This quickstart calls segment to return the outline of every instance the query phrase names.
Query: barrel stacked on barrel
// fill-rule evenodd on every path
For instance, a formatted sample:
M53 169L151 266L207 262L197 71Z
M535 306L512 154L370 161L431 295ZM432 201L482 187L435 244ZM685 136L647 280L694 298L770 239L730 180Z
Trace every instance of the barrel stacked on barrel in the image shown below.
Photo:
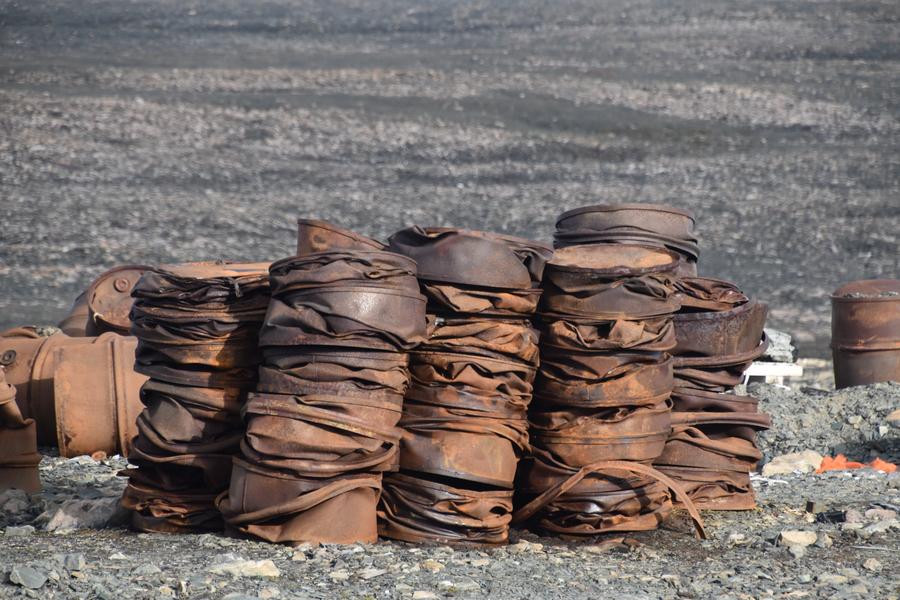
M398 232L389 239L388 249L416 259L421 288L428 300L429 332L423 343L410 354L411 385L406 395L400 426L405 430L400 455L400 472L386 475L379 513L379 531L382 536L412 542L506 543L512 511L515 479L519 458L529 450L527 415L538 358L537 335L530 321L541 295L538 285L551 248L528 240L472 230L415 227Z
M228 486L232 463L244 431L241 413L248 392L255 387L258 361L257 336L268 302L269 292L267 264L192 263L155 268L144 273L133 291L134 304L131 310L131 333L138 339L134 370L149 377L140 390L144 409L137 418L138 435L133 442L128 460L136 467L126 471L128 482L121 501L132 513L132 526L141 531L170 532L221 530L222 520L214 500Z
M414 260L379 249L379 243L315 222L302 222L299 255L275 262L270 270L272 296L259 339L263 359L258 386L245 407L246 433L241 444L241 455L235 459L229 492L218 503L230 530L269 541L293 543L306 542L339 543L373 542L377 539L376 508L382 486L382 473L397 468L401 432L397 427L409 379L406 352L425 339L425 299L419 292Z

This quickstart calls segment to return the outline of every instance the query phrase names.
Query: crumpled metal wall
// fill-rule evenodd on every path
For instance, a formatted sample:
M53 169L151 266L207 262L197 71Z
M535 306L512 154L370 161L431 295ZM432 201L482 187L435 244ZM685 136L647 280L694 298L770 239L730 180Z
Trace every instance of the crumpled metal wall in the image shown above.
M591 536L606 532L654 529L672 510L672 495L683 496L682 490L674 481L649 466L665 448L671 429L672 360L668 353L677 345L671 317L681 305L675 289L675 271L683 261L678 254L666 248L628 244L593 243L560 247L545 268L540 314L541 337L541 364L529 413L532 453L521 465L517 487L518 501L513 520L547 533L576 537ZM702 536L701 521L688 500L686 504ZM566 214L591 216L591 210Z
M406 394L400 424L404 431L399 455L400 473L386 474L379 512L379 531L381 536L414 542L493 544L506 542L513 505L513 492L518 461L529 449L527 411L532 395L532 385L538 363L538 335L530 321L540 297L539 283L551 248L529 240L471 230L414 227L396 233L388 241L388 248L417 260L420 287L428 300L428 336L418 348L410 352L411 384Z
M246 432L240 442L240 457L234 461L230 487L216 500L230 531L274 542L294 543L309 542L336 543L374 542L377 538L376 509L382 486L382 472L397 469L401 432L397 426L409 380L406 351L426 338L425 298L418 291L415 260L377 249L361 236L318 222L300 221L299 255L281 260L270 266L271 298L259 338L263 358L258 385L245 407Z
M132 526L138 530L156 532L185 532L219 530L223 524L214 500L230 483L233 456L238 453L243 433L241 411L256 382L259 359L258 334L269 300L268 263L214 263L161 266L145 272L132 292L131 331L138 338L134 370L150 378L141 388L142 411L136 421L138 431L128 460L137 467L124 471L129 478L121 504L132 512Z

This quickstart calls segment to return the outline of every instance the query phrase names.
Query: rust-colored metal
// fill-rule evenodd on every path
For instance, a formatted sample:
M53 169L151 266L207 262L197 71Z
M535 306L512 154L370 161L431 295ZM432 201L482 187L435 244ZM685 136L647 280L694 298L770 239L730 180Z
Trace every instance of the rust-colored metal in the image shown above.
M70 312L57 326L62 332L72 337L94 337L110 331L128 336L130 325L129 315L133 302L131 293L143 273L152 268L145 265L125 265L112 268L99 275L82 294L77 297Z
M521 238L488 232L449 228L427 227L413 227L399 231L388 239L388 250L414 258L418 266L418 278L423 281L456 284L481 288L509 290L533 290L540 283L545 263L552 254L552 249L544 244Z
M274 262L271 268L272 295L260 335L263 362L256 394L251 394L243 410L247 428L240 444L240 457L234 459L230 487L216 500L230 532L275 542L290 543L316 542L333 543L374 542L377 537L376 506L381 488L381 472L397 469L401 432L397 426L409 380L408 357L400 352L424 341L427 330L424 296L419 293L415 262L404 256L374 249L331 249ZM332 244L334 230L306 225L324 235L322 244ZM341 232L341 243L354 236L349 232Z
M676 344L675 330L670 316L631 320L626 319L582 322L570 319L543 319L541 342L544 346L577 351L596 351L600 352L631 351L666 352L672 350Z
M595 409L577 409L561 405L554 410L532 410L529 416L530 432L532 441L567 466L580 467L603 460L625 460L643 462L651 461L660 455L669 436L671 425L671 404L665 399L654 406L614 407L602 411Z
M132 524L138 530L160 532L220 530L224 522L214 504L217 495L228 489L234 455L238 453L244 430L240 413L248 389L254 385L260 360L257 337L269 302L269 263L208 262L161 266L145 273L133 291L132 331L138 338L134 369L151 377L140 392L144 408L137 420L138 436L134 439L129 460L139 468L126 471L129 481L123 496L123 506L133 511Z
M512 490L519 458L528 448L528 423L516 406L496 406L501 403L495 397L494 402L472 395L458 395L457 399L468 402L459 406L436 405L407 401L400 426L405 430L400 458L400 469L452 478L460 485L464 482L473 482Z
M528 448L526 411L531 396L534 368L527 363L454 352L415 351L410 367L412 383L408 392L400 425L404 430L400 462L401 469L512 489L518 459Z
M609 244L596 244L570 247L558 250L546 266L540 312L546 317L561 318L571 317L598 320L639 319L657 317L674 313L681 305L674 291L672 274L678 263L677 255L667 250L651 247Z
M418 291L417 268L415 261L405 256L391 252L374 250L333 250L331 251L286 258L273 263L269 270L273 295L280 295L289 291L335 285L374 287L380 287L413 293Z
M326 221L300 218L298 222L298 233L297 256L303 256L315 253L337 250L383 250L385 246L380 242L349 230L338 227Z
M534 367L522 362L492 358L473 354L425 351L414 351L410 365L412 384L408 397L425 401L427 390L433 392L433 397L447 399L457 392L467 392L481 395L511 397L526 406L531 396L535 371Z
M506 543L513 509L513 492L509 490L482 490L466 488L405 473L396 473L384 475L382 496L378 512L378 531L381 536L412 543L430 542L438 543L489 545Z
M720 470L749 472L755 469L757 463L762 456L755 444L756 432L768 428L771 422L767 415L756 413L721 413L673 413L673 422L672 433L661 455L654 461L654 465L662 465L705 468L716 471Z
M395 427L401 416L402 397L392 393L331 396L313 391L306 395L252 394L244 410L247 420L247 430L240 447L243 457L259 466L309 477L332 477L355 472L378 472L395 468L401 432Z
M268 263L203 262L161 266L146 272L133 291L135 302L131 312L132 332L138 339L135 370L151 377L182 385L232 387L254 381L259 360L257 334L264 317L269 297Z
M743 374L753 361L763 355L768 347L768 341L763 334L763 338L756 348L749 351L730 355L687 357L678 356L674 357L675 376L675 385L679 387L688 387L712 391L727 392L743 381Z
M278 296L273 296L265 323L260 333L261 346L329 346L390 351L413 348L425 338L425 298L417 292L411 293L376 287L356 286L333 286L294 291Z
M394 253L375 251L334 251L281 260L272 265L272 296L260 336L260 346L328 346L389 351L409 349L424 340L426 332L425 299L419 292L414 261Z
M60 345L54 358L53 395L57 445L61 456L68 457L91 454L101 451L109 455L119 454L129 456L132 440L137 434L137 418L142 409L140 390L147 377L136 373L133 368L137 339L110 333L98 337L94 344L75 346Z
M7 368L7 380L17 388L17 403L24 416L35 420L39 445L59 447L62 456L76 456L101 450L109 454L128 453L130 439L135 431L134 418L139 410L138 394L141 384L147 378L135 373L133 367L135 339L108 333L95 337L72 338L61 333L42 338L33 330L24 328L5 332L0 338L0 362ZM65 358L60 361L60 352ZM64 414L58 412L62 406Z
M129 482L124 491L121 504L124 509L131 511L132 528L140 531L156 533L192 533L208 531L218 531L222 529L222 516L214 507L215 495L203 490L176 491L159 489L138 480L134 475L130 474Z
M755 494L751 484L749 473L737 471L716 471L705 468L658 465L656 468L678 482L695 505L700 510L750 510L756 507ZM681 503L676 501L673 506L680 507Z
M604 243L650 245L675 251L681 256L677 269L678 276L695 276L699 249L693 230L694 218L690 212L667 206L652 204L635 203L633 204L603 205L582 207L563 213L557 220L553 243L557 249L577 245Z
M844 285L831 295L832 307L832 339L831 343L834 362L835 386L840 388L886 381L900 381L900 280L883 279L879 280L861 280Z
M627 369L615 371L615 376L604 379L586 379L569 376L567 370L554 370L552 364L545 360L536 383L533 404L538 407L547 404L558 404L564 401L567 405L577 407L607 407L625 404L632 406L644 406L653 405L668 397L673 386L673 362L671 358L665 358L657 362L635 363Z
M40 491L41 487L38 468L41 458L37 451L37 443L35 421L24 418L16 402L16 389L6 381L4 368L0 366L0 491L13 488L32 493Z
M447 313L461 315L476 315L490 317L520 318L534 314L537 310L541 294L541 289L491 289L432 282L421 280L421 292L427 297L430 309L436 313Z
M704 311L717 311L728 310L746 303L750 300L734 283L724 280L705 277L679 277L674 283L676 291L681 295L681 312Z
M241 458L235 458L230 487L227 494L222 494L215 503L232 531L276 543L329 543L336 544L373 543L377 540L376 505L381 487L381 473L365 473L329 478L306 477L261 467Z
M677 343L673 352L677 357L709 356L710 357L735 355L752 351L758 347L762 338L768 309L765 304L753 300L733 308L717 311L682 313L674 315L673 320Z
M556 229L561 232L583 230L601 232L605 231L651 233L682 239L696 241L694 234L695 219L692 213L686 210L664 205L645 203L622 203L624 204L598 205L580 207L563 213L556 219Z
M635 531L655 529L671 510L673 496L682 500L692 519L699 537L705 538L702 520L693 504L679 485L661 472L641 463L617 460L596 462L579 468L571 467L555 459L547 452L536 448L533 456L523 461L522 477L519 490L525 502L513 514L513 524L528 524L542 531L565 536L582 537L617 531Z
M297 394L306 392L313 385L320 391L334 394L385 391L403 395L409 386L408 355L393 352L356 351L347 349L323 347L271 347L263 349L264 364L259 369L259 381L256 389L261 392L284 394Z
M518 360L535 367L539 361L538 339L539 335L528 320L516 320L470 317L462 318L451 316L431 318L427 339L420 347L424 350L431 350L439 352L456 352L481 355L491 358Z
M692 388L676 387L672 390L673 412L699 412L703 411L716 412L757 412L759 400L753 397L704 390Z

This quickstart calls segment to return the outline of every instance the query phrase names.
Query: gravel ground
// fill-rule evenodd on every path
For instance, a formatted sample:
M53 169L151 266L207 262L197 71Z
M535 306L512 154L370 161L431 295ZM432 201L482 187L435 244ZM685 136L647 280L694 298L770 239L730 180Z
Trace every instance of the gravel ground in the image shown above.
M760 447L766 460L776 456L811 449L824 454L834 455L842 453L852 460L867 462L877 457L900 464L900 413L890 423L886 417L900 408L900 383L889 382L868 386L862 386L833 391L826 391L809 388L798 391L767 385L751 384L749 394L760 399L760 410L771 414L776 426L760 435Z
M93 275L114 264L196 260L201 258L276 259L292 253L295 217L316 215L379 237L412 223L471 226L549 240L556 214L581 204L640 200L670 203L697 211L702 242L701 272L733 279L771 306L771 325L792 333L803 357L827 355L828 293L852 278L897 276L899 208L900 4L874 1L717 3L612 0L601 5L581 0L412 3L397 0L197 3L168 0L123 3L117 0L0 0L0 203L5 218L0 263L0 327L56 322Z
M469 549L384 542L370 546L327 546L290 548L211 535L166 536L130 533L122 524L125 517L115 505L125 481L115 474L127 464L120 457L98 462L86 457L68 460L48 456L41 466L45 491L30 497L18 492L0 493L0 529L5 528L0 547L0 583L0 597L71 598L337 598L585 598L760 598L900 598L896 573L900 566L900 472L888 475L870 470L754 478L760 505L755 511L705 513L709 541L695 540L684 514L678 513L658 531L598 539L576 544L514 530L512 546L492 549ZM863 455L867 433L886 423L882 409L862 410L865 405L900 407L900 384L881 384L833 393L833 421L841 424L857 413L863 420L853 433L835 429L832 437L814 432L807 447L823 453L852 441ZM767 384L752 387L770 409L782 402L781 414L821 414L822 391L787 393ZM780 417L763 445L769 450L794 450L789 440L806 424ZM897 445L900 433L894 425L874 443ZM42 583L38 590L26 589L21 582ZM786 543L799 536L807 546Z
M669 203L696 211L702 240L701 273L733 279L771 306L770 325L791 333L804 361L817 361L811 384L828 389L828 293L852 278L897 276L900 178L900 7L894 2L857 1L720 3L710 2L523 0L410 3L397 0L225 2L0 0L0 282L0 327L56 322L92 276L113 265L220 258L273 260L293 252L295 216L318 216L381 238L411 223L470 226L549 240L555 215L574 206L599 202L646 201ZM682 514L660 531L575 545L518 531L511 547L479 551L387 543L366 547L287 548L214 536L137 535L123 528L117 506L123 461L47 458L42 466L43 494L0 493L0 597L69 598L529 598L898 598L900 477L868 471L756 478L761 508L745 513L708 514L709 542L695 541ZM800 449L896 457L897 429L884 418L900 404L897 385L834 392L753 387L777 422L762 444L768 456Z

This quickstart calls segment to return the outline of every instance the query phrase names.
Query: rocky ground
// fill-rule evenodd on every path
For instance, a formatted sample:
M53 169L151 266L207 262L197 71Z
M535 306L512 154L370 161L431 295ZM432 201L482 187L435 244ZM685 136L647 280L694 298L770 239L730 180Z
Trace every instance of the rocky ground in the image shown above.
M640 1L514 0L413 3L399 0L317 0L246 2L0 0L0 327L55 323L91 278L112 265L220 258L275 259L292 253L296 216L315 216L379 237L411 223L466 226L550 239L555 215L576 205L644 200L684 206L698 213L702 273L732 279L771 306L770 324L792 334L808 376L792 390L753 385L776 424L760 441L767 458L803 450L897 461L899 386L890 384L833 392L828 360L829 291L861 277L897 277L900 179L900 10L896 2L861 1L732 3ZM42 465L42 494L0 493L0 597L67 598L544 598L898 598L900 475L866 471L758 475L759 510L706 515L709 541L694 540L682 514L658 531L574 544L517 531L510 547L480 550L383 543L374 546L287 548L214 536L161 536L130 533L117 509L123 461L47 458Z
M760 508L746 512L704 513L710 540L695 540L684 514L677 513L661 530L573 543L514 530L512 546L489 549L469 549L384 542L371 546L327 546L291 548L212 535L153 535L130 533L116 504L125 482L115 474L127 464L120 457L97 462L87 456L69 460L47 457L41 467L45 491L30 497L17 491L0 494L0 597L67 598L342 598L491 598L506 599L615 597L620 598L900 598L896 574L900 566L900 473L887 474L867 469L816 474L796 472L754 477ZM768 455L808 448L826 454L836 450L852 451L855 458L893 458L900 438L900 414L889 414L900 407L900 384L881 384L833 392L792 392L763 384L750 388L776 416L776 424L760 443ZM820 420L823 405L833 406L828 420L842 425L834 428L807 422L805 414ZM795 442L808 432L808 445Z
M222 258L275 259L292 253L295 217L316 215L379 237L412 223L479 227L549 240L556 214L577 205L638 200L669 203L696 211L702 245L701 272L734 280L771 305L771 324L792 334L804 356L827 356L830 292L849 279L897 275L899 208L900 5L890 1L758 2L742 5L713 2L516 0L413 3L400 0L217 2L84 0L0 0L0 206L4 215L0 263L0 329L30 323L55 323L93 276L112 265Z

